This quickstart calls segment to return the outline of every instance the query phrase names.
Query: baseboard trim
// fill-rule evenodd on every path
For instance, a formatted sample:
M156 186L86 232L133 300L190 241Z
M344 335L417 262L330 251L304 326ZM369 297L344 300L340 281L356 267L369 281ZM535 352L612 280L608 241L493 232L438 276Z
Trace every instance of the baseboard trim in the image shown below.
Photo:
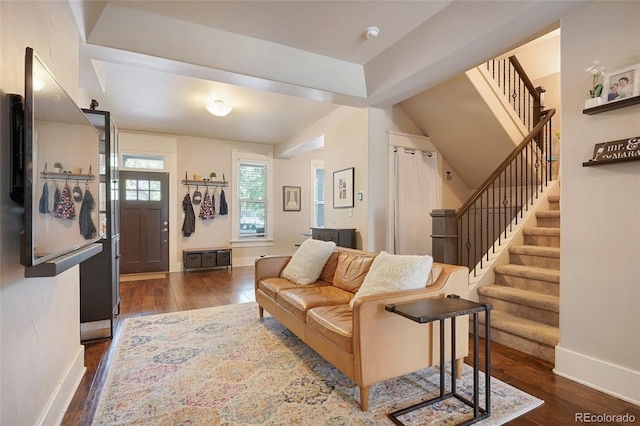
M86 370L84 363L84 347L81 344L72 362L55 389L46 407L36 425L46 425L61 424L65 414L84 375Z
M255 256L253 257L245 257L233 258L233 266L253 266L255 263L256 258Z
M597 390L633 404L640 405L640 372L632 370L578 353L557 345L555 352L555 364L554 373L560 376Z

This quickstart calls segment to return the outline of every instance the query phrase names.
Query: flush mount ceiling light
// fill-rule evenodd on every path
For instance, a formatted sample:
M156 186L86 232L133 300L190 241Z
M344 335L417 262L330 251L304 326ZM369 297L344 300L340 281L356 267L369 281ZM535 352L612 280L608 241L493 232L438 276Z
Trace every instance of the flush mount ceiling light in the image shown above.
M374 26L369 26L371 27L366 28L363 33L367 40L375 39L379 34L380 30L379 28Z
M214 116L223 117L227 115L231 112L232 108L230 105L224 103L222 100L218 99L206 105L206 109Z

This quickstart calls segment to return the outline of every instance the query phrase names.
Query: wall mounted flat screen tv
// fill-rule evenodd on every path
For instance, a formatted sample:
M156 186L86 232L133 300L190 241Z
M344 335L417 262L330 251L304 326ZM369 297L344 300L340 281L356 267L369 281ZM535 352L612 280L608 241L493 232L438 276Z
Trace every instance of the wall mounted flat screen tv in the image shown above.
M99 156L99 133L41 60L31 48L27 48L25 59L25 93L23 101L23 119L15 121L23 124L24 128L13 132L20 136L19 142L11 142L14 148L13 157L21 155L22 169L11 173L22 174L21 178L12 178L12 182L20 182L24 192L22 197L18 194L20 187L11 187L13 201L24 199L24 226L21 259L24 266L33 267L66 256L98 241L98 210L97 206L98 182L96 178Z

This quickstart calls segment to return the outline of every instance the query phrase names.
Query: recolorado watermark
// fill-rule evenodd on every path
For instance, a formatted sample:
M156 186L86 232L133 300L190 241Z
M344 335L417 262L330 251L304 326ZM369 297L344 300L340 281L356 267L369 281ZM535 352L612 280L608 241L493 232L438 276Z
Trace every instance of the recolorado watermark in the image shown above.
M623 414L607 414L603 413L597 414L585 412L581 413L575 413L575 422L578 423L635 423L636 417L632 414L627 413Z

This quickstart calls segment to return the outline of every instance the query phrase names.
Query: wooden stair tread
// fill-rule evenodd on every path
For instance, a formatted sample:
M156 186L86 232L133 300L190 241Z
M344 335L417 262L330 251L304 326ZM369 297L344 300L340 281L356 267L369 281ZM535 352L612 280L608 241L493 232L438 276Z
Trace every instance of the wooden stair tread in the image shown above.
M504 265L499 265L494 268L494 272L499 274L531 279L550 282L559 284L560 280L560 271L552 269L512 264L508 264Z
M559 328L518 317L504 312L491 310L491 328L493 328L543 344L547 346L556 346L559 341ZM479 322L484 324L484 315L479 315Z
M498 299L547 311L555 313L559 313L559 297L522 289L494 284L495 285L488 285L478 288L478 294L482 296Z

